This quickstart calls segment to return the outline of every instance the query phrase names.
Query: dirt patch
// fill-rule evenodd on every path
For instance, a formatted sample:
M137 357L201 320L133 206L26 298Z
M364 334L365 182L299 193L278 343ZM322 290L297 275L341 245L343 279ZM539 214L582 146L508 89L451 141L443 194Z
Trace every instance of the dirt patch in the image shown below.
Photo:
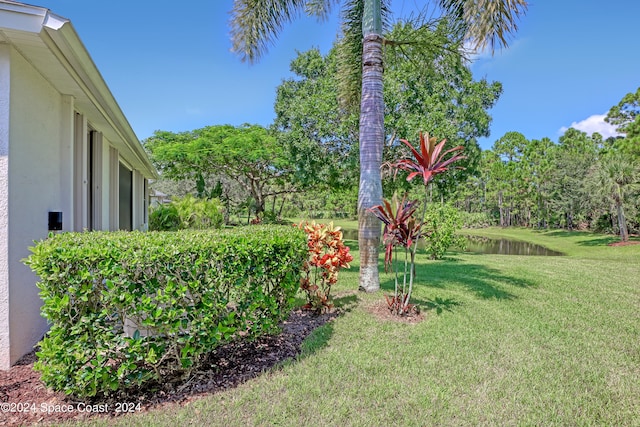
M400 322L401 323L414 324L422 322L425 318L424 312L420 311L419 313L412 312L406 315L399 316L391 313L387 301L384 299L378 299L364 306L366 310L380 320Z
M80 402L72 399L61 393L48 390L40 380L39 374L33 370L33 363L36 359L35 352L27 355L8 371L0 371L0 426L22 426L40 423L57 423L73 419L77 420L97 416L112 417L126 415L125 411L137 412L170 405L184 405L205 395L232 388L287 360L299 356L302 341L315 329L336 317L338 313L329 313L318 316L306 311L294 311L282 325L282 331L279 335L264 337L253 342L236 342L220 347L210 354L202 367L185 380L170 379L160 384L152 384L125 397Z
M622 246L636 245L640 244L640 241L638 240L629 240L627 241L621 241L608 244L608 246L615 246L613 247Z

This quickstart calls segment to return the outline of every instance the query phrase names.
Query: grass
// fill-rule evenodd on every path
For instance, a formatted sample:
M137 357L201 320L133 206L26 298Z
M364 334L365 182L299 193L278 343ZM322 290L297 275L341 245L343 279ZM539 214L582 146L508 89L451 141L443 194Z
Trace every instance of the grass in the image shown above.
M327 219L311 219L300 217L296 217L289 220L292 223L298 224L302 221L306 221L310 222L314 221L317 223L324 223L333 222L334 226L338 226L344 229L357 230L358 228L358 220L349 218Z
M609 248L606 236L585 233L539 232L522 229L472 230L476 234L511 237L540 244L567 254L563 257L510 256L451 253L446 260L431 261L424 255L418 257L417 280L413 298L426 312L425 320L415 325L377 319L367 308L383 299L382 294L357 294L357 252L352 270L342 272L335 293L346 314L315 331L305 342L302 356L236 388L197 400L187 405L114 419L84 421L83 425L160 426L192 425L235 426L256 425L373 426L392 425L415 426L433 425L452 426L499 425L640 426L640 245ZM381 283L386 293L392 289L394 278L382 272Z

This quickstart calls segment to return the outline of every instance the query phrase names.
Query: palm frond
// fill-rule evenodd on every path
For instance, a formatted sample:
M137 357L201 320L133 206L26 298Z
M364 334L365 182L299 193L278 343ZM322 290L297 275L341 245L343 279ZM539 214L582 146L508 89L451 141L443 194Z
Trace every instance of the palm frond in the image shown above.
M360 98L362 69L363 29L364 0L345 0L342 9L341 35L338 47L338 70L337 74L338 84L339 100L341 107L351 111L358 111L360 104ZM383 34L387 33L390 28L392 13L390 7L390 0L382 0L381 9Z
M342 13L341 36L338 46L337 80L338 82L338 100L342 108L351 112L358 111L360 99L362 68L362 17L364 4L364 0L346 0L343 6Z
M308 16L314 16L322 20L326 20L329 16L334 5L340 1L338 0L306 0L305 11Z
M274 43L283 26L299 16L303 13L323 19L327 18L333 5L340 0L234 0L230 23L231 29L232 51L239 55L242 61L253 63L257 62L262 54L266 52L269 46Z
M464 23L466 28L466 34L476 50L482 50L488 47L493 54L497 48L507 47L510 36L518 30L518 20L526 13L528 6L527 0L440 0L441 7Z
M432 64L427 67L441 68L451 67L462 72L465 67L465 60L469 56L464 44L464 26L458 21L453 19L449 16L443 16L433 17L425 13L412 16L405 20L398 21L393 27L392 31L385 36L385 63L393 65L394 64L407 63L417 70L422 70L426 64Z

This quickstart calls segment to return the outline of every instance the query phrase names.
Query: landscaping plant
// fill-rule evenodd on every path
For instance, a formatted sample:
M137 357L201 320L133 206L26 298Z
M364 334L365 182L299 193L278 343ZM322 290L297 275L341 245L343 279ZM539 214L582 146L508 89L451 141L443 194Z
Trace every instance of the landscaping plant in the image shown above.
M218 199L202 199L196 198L191 195L188 195L182 198L176 198L170 203L157 206L153 208L150 214L150 220L149 227L151 231L174 231L184 229L209 229L213 228L218 229L222 227L224 217L223 212L224 208Z
M427 208L424 224L422 228L422 234L425 238L425 251L431 259L441 259L449 248L453 246L460 249L464 249L466 245L466 239L462 236L456 234L455 232L462 227L462 219L458 210L450 204L431 204Z
M399 170L408 171L407 181L411 181L418 176L422 176L425 189L421 221L417 221L413 216L416 209L415 202L406 202L404 198L400 203L394 200L395 208L386 200L380 205L374 206L371 210L385 225L383 236L386 247L385 265L390 264L392 247L400 246L405 248L405 265L402 294L399 293L397 279L397 267L395 293L392 299L387 298L392 313L400 315L409 313L413 307L409 304L415 275L415 258L418 242L427 212L428 191L430 183L434 176L447 171L451 164L466 157L459 153L464 147L458 146L443 152L446 138L436 144L437 139L426 134L420 133L419 151L406 140L400 139L411 150L412 158L404 158L389 164L395 176ZM406 274L407 276L406 257L408 250L411 245L408 288L405 294Z
M303 222L295 226L304 230L307 235L308 259L304 262L300 282L300 288L306 293L307 303L304 308L320 313L330 310L333 306L330 295L331 287L338 279L338 272L342 267L350 268L349 263L354 259L349 252L349 247L344 244L341 227L334 227L332 222L328 224L313 223Z
M375 206L371 211L384 223L383 240L385 247L385 272L393 263L393 248L398 246L404 248L404 264L402 286L401 291L399 285L399 266L397 260L397 251L394 270L395 276L395 288L393 297L385 296L391 312L398 315L411 310L413 306L407 303L410 294L407 290L408 267L413 268L415 256L415 252L410 250L415 242L420 238L421 223L417 222L414 214L417 208L417 200L411 201L406 201L406 195L400 201L395 193L391 202L384 200L382 205ZM409 288L412 288L413 274L409 272ZM410 263L407 261L410 256Z
M277 331L279 322L287 316L298 288L301 268L307 254L304 233L288 227L256 226L224 231L184 230L172 233L154 232L122 232L62 233L36 243L25 263L41 278L37 285L43 300L42 314L50 323L51 329L39 344L38 359L33 368L42 374L42 380L49 388L79 397L112 395L138 389L147 383L164 382L186 377L217 347L236 339L250 340Z

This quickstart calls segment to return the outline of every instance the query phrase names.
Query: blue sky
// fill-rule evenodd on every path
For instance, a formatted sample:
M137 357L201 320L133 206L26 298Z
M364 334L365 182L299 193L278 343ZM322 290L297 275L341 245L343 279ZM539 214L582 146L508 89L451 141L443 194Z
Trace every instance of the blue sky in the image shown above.
M314 19L303 18L286 27L275 44L257 65L244 64L231 52L228 23L233 0L186 0L180 1L123 0L99 1L77 0L30 0L32 4L48 8L71 21L139 138L148 138L155 130L186 131L209 125L253 123L269 125L274 119L273 106L276 88L284 78L290 77L289 64L297 52L317 47L324 53L329 50L339 31L338 7L327 22L319 23ZM480 55L471 66L474 77L502 82L504 92L492 111L491 137L479 140L483 149L490 148L496 140L509 131L519 131L529 139L548 137L555 141L571 125L587 132L598 131L608 137L611 130L602 121L602 116L626 94L640 88L640 50L638 43L637 21L640 14L640 0L612 0L605 2L590 0L532 0L527 14L520 22L520 28L507 49L492 56ZM417 0L393 0L393 7L398 16L404 16L422 2Z

